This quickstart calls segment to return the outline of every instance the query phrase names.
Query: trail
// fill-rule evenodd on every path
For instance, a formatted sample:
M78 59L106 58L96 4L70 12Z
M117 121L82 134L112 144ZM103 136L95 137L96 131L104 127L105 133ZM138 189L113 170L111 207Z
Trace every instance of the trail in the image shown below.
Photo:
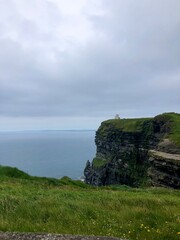
M124 239L117 238L111 237L106 237L88 236L68 235L56 234L35 233L16 233L4 232L6 233L0 232L0 240L126 240Z

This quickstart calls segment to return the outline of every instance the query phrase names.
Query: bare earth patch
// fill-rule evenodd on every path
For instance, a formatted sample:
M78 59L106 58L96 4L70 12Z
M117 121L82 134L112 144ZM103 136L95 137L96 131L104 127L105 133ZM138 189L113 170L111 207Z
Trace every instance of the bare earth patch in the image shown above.
M149 150L149 152L156 156L163 157L165 159L170 159L180 161L180 154L173 154L157 151L153 150Z
M111 237L106 237L88 236L75 236L71 235L53 234L35 233L12 233L7 232L3 233L0 233L0 240L124 240L122 239Z

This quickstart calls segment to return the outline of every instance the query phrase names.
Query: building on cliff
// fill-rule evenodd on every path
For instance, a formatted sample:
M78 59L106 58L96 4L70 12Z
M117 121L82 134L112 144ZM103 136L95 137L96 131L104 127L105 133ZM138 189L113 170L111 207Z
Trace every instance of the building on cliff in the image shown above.
M115 119L119 120L120 118L119 114L116 114L115 117Z

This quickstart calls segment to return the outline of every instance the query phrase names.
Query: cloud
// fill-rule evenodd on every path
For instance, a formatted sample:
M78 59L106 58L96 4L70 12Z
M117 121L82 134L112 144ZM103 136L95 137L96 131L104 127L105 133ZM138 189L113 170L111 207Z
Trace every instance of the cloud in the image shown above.
M0 1L0 100L0 116L7 117L31 118L36 117L48 118L89 117L106 118L119 113L127 117L152 115L166 111L174 111L179 112L180 72L180 61L179 57L180 51L180 5L179 0L137 1L128 0L98 1L79 0L75 2L71 0L64 1L60 0L34 0L30 1L14 0Z

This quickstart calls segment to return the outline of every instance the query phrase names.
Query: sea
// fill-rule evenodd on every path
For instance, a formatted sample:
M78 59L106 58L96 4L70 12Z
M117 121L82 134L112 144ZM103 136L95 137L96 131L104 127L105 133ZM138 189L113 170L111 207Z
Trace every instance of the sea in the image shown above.
M32 131L10 132L0 132L0 165L7 166L16 167L21 170L33 176L38 176L58 178L62 178L63 176L67 176L73 179L81 179L83 176L83 171L86 164L87 160L92 160L95 155L96 148L94 143L95 135L95 131L91 130L87 131L67 130L69 131Z

